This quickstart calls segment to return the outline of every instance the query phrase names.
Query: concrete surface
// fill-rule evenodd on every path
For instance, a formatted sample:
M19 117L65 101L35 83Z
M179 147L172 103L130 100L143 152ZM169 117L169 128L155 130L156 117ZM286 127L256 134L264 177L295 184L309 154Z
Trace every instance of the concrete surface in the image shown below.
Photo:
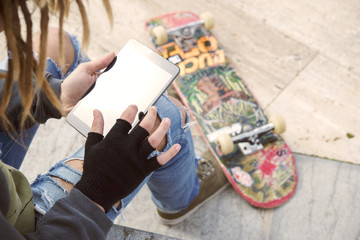
M201 208L189 219L178 225L172 227L164 226L158 221L154 221L156 214L154 205L151 201L148 188L144 188L136 197L125 212L126 222L119 221L120 224L183 239L301 239L359 239L360 233L359 220L360 209L358 205L360 194L354 187L360 179L360 167L351 164L311 157L305 155L295 154L299 177L297 191L291 200L282 206L272 210L262 210L253 208L246 202L230 187Z
M88 55L94 59L110 51L118 52L129 38L135 38L151 46L148 36L144 29L145 21L154 16L180 10L188 10L198 13L210 11L214 14L216 22L213 32L234 64L237 71L244 79L261 105L268 114L278 113L285 117L288 129L284 137L295 154L299 178L298 188L292 199L282 206L271 210L255 209L248 204L230 187L196 212L191 218L176 226L166 227L156 220L156 212L147 186L141 191L125 211L125 221L119 219L115 222L124 226L184 239L360 239L360 210L358 206L360 195L357 186L360 174L360 135L359 118L360 100L358 92L360 88L360 2L353 0L322 0L316 1L306 0L294 1L276 0L272 1L262 0L195 0L124 0L118 1L112 0L115 18L114 26L111 31L100 1L89 1L89 16L92 33ZM39 130L21 168L30 179L34 179L37 173L44 172L57 161L69 155L82 145L84 139L62 120L50 120ZM81 36L81 27L78 14L74 9L66 25L67 31ZM202 151L203 147L195 131L197 151ZM119 235L119 238L130 239L136 235ZM5 47L2 40L0 47Z
M143 231L131 228L125 227L118 225L114 225L110 230L106 238L108 240L117 240L121 239L128 240L142 240L146 239L157 240L174 240L178 238L173 238L168 236L157 234L150 232Z

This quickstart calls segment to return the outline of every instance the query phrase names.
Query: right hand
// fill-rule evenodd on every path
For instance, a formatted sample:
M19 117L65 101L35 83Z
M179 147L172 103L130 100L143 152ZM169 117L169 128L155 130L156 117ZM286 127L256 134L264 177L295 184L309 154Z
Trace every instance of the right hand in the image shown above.
M100 74L98 71L108 66L116 55L112 52L102 57L90 62L82 63L65 79L61 85L60 101L61 101L66 116L83 96L84 96L89 89L95 82Z
M94 119L92 127L85 145L85 155L83 175L81 179L75 186L93 201L104 208L105 212L109 211L112 205L128 195L153 171L159 168L166 163L180 151L180 144L175 144L168 150L157 157L147 159L149 155L160 143L165 136L170 126L170 119L164 118L158 128L149 136L149 132L153 129L157 114L156 107L150 107L148 113L136 128L129 133L132 123L136 117L137 109L136 105L131 105L126 109L105 138L103 136L103 126L104 124L102 114L97 110L94 111Z

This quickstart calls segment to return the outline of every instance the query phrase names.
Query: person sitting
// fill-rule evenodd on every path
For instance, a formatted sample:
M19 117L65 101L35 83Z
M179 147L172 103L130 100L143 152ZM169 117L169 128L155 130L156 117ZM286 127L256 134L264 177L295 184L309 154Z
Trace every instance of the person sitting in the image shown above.
M5 31L9 55L1 64L0 79L0 152L0 228L1 236L7 239L45 239L59 237L69 239L104 239L114 220L129 203L145 183L149 186L161 221L166 224L177 224L186 218L211 197L222 190L227 186L227 182L217 162L212 159L200 159L196 157L191 133L188 125L189 117L180 102L164 94L149 111L137 127L129 133L131 124L137 115L137 106L131 105L124 111L106 137L102 137L103 121L101 112L94 109L94 119L92 127L84 146L72 156L57 163L46 173L37 177L31 186L19 169L27 149L39 123L44 123L50 118L59 118L66 116L96 80L100 70L106 67L114 58L114 53L110 53L100 59L91 61L82 53L75 37L64 32L61 23L59 29L48 28L48 14L59 12L60 23L70 8L69 1L34 1L41 12L41 33L33 37L31 16L25 0L0 0L0 29ZM26 41L22 39L20 32L19 10L24 15L27 32ZM85 10L80 0L77 1L83 16ZM104 1L110 15L109 1ZM196 167L206 165L206 169Z

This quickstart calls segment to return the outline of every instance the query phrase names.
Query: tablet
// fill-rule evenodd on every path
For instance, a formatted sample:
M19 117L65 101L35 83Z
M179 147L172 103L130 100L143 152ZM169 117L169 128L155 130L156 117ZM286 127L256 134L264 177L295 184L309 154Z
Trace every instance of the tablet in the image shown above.
M98 78L95 84L85 97L82 98L67 116L66 121L83 135L87 137L88 132L90 131L93 120L93 110L96 109L100 110L104 118L104 136L108 133L122 113L129 105L133 104L137 105L139 111L146 113L149 107L155 103L166 90L179 73L179 68L144 45L136 40L133 39L128 41L118 54L113 61ZM138 119L133 123L133 127L138 123Z

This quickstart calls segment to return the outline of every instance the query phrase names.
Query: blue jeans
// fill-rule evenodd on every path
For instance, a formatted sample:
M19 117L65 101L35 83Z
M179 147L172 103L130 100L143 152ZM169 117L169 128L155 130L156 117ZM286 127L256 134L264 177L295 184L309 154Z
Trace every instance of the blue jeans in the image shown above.
M36 125L31 128L24 130L20 136L20 131L16 131L16 132L12 134L12 138L7 132L0 132L0 159L5 163L15 168L19 169L22 163L28 148L39 126L40 125Z
M36 125L31 128L25 129L20 133L20 131L13 132L11 135L5 132L0 132L0 159L5 163L15 168L19 169L23 161L26 154L27 150L30 145L39 125ZM73 44L75 52L75 56L72 65L69 70L64 76L61 70L52 59L48 58L47 61L46 71L52 74L55 78L62 79L66 78L80 63L84 62L88 62L90 59L86 55L81 53L80 45L75 36L70 35L71 40ZM7 58L0 62L0 69L7 70L8 66L8 58Z

